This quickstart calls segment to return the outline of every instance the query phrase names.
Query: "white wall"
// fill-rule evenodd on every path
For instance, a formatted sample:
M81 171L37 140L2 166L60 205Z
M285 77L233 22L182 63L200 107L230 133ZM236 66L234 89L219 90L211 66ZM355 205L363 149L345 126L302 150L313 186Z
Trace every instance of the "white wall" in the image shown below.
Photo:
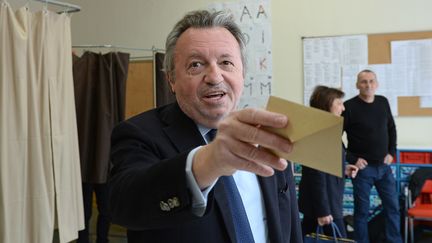
M301 37L310 36L332 36L337 35L421 31L432 29L432 16L429 12L432 8L432 0L327 0L323 1L311 0L271 0L273 45L274 94L281 97L302 103L303 97L302 50ZM73 15L72 30L73 44L113 44L144 48L158 47L163 49L166 35L178 19L182 17L187 11L206 8L207 4L213 2L208 0L183 0L179 1L167 0L69 0L68 2L82 6L82 11ZM432 148L432 117L398 117L396 120L398 132L398 145L403 146L418 146Z

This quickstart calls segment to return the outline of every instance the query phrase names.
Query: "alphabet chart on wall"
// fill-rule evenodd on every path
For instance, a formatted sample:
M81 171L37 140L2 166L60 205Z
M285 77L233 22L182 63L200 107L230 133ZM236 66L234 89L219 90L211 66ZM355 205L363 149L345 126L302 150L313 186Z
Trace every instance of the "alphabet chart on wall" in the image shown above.
M244 81L244 88L242 97L239 103L239 108L254 107L264 107L272 91L272 60L271 41L272 43L271 25L270 0L252 0L250 1L243 1L223 3L214 3L209 5L209 10L222 10L231 12L239 25L242 31L246 41L246 51L247 55L246 74Z

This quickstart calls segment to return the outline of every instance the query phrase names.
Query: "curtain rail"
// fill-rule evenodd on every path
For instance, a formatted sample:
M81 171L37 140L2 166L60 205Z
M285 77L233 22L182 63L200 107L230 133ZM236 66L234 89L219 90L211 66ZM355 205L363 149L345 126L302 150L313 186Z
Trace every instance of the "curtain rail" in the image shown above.
M72 4L60 1L52 0L33 0L36 1L48 4L55 5L57 6L66 8L66 10L61 12L73 13L71 12L77 12L81 11L81 7L77 5Z
M129 50L144 51L155 52L160 51L164 51L163 49L155 48L156 47L148 48L137 48L121 46L108 44L102 45L94 45L88 44L90 45L73 45L72 48L107 48L120 49Z

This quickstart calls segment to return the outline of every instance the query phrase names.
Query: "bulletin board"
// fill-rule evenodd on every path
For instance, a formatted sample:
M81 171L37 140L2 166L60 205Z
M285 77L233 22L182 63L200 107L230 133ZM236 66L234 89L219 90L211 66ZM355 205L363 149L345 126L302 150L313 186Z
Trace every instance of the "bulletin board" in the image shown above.
M374 34L368 35L368 60L369 64L387 64L391 63L391 41L405 40L432 39L432 31L424 32L408 32L400 33L378 34ZM420 107L420 97L416 96L411 97L398 97L398 110L399 116L432 116L432 108L424 108Z
M391 70L398 66L386 65L405 60L402 55L392 61L392 42L397 41L411 41L412 47L416 48L415 43L430 43L430 40L424 41L418 41L424 39L432 39L432 31L425 31L421 32L410 32L361 35L328 36L318 37L302 37L303 42L304 104L308 104L314 87L321 84L333 87L342 87L346 93L346 97L352 97L356 95L354 78L358 72L369 65L376 65L370 68L378 72L378 76L385 75L382 79L382 91L378 94L387 95L392 111L395 116L432 116L432 107L425 107L420 104L429 104L430 96L425 97L425 101L421 96L396 96L394 94L386 94L389 90L394 91L406 84L409 85L414 82L416 90L423 89L425 94L430 94L424 88L431 88L430 84L427 79L415 80L411 79L405 80L402 75L404 75L403 70L401 75L397 73L399 69ZM393 83L388 83L385 72L389 71L395 75L396 79ZM407 92L408 94L416 95L420 92ZM404 43L398 43L394 46L399 46ZM404 54L404 48L400 53ZM407 62L412 61L407 59Z

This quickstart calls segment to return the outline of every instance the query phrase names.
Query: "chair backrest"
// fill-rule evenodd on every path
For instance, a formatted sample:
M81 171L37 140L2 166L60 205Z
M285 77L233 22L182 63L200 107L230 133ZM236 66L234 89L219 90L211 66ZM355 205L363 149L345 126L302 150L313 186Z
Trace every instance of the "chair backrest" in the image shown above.
M432 181L431 179L427 179L429 180L426 180L422 187L420 194L416 200L416 203L425 204L432 204Z
M411 195L410 200L414 201L420 193L421 190L424 183L427 179L432 179L432 168L421 167L421 168L416 169L414 173L410 176L409 183L409 191L411 191Z
M432 179L427 179L424 184L421 190L421 192L430 193L432 193Z

